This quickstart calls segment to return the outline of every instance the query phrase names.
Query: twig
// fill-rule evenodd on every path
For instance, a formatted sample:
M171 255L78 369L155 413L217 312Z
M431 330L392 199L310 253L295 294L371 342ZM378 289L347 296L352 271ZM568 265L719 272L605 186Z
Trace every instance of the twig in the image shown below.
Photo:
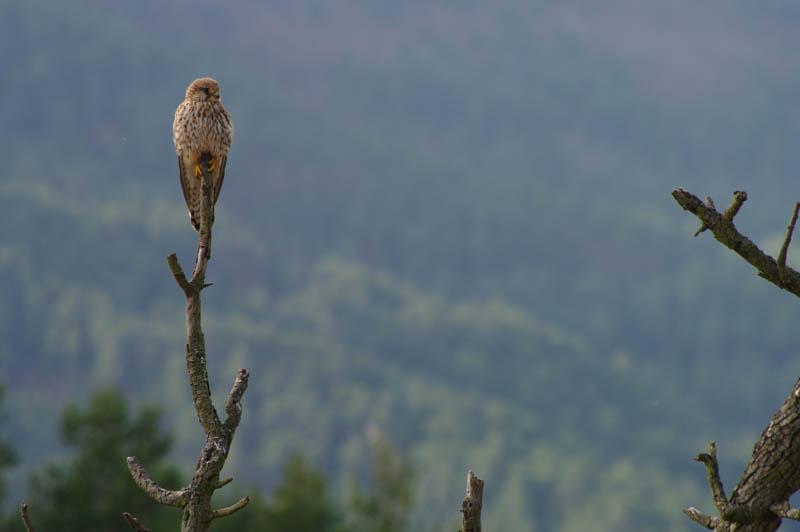
M28 532L35 532L30 522L27 503L26 504L23 500L20 505L20 509L22 520L27 531Z
M174 252L167 257L167 262L171 272L177 283L188 298L192 293L193 287L187 280L184 272Z
M475 476L471 471L467 472L466 494L461 506L462 518L461 532L481 532L482 492L483 494L484 481Z
M724 521L739 522L745 522L751 520L752 518L747 507L743 505L734 505L729 502L725 494L719 473L715 442L709 443L709 452L698 454L693 460L703 462L706 468L708 481L714 504Z
M783 503L772 505L770 508L771 511L781 518L785 518L800 521L800 509L795 509L790 507L788 501L784 501Z
M212 519L228 516L234 513L248 505L250 501L249 497L246 496L241 499L235 503L227 507L213 510L212 513Z
M795 206L789 223L784 241L780 251L777 263L778 267L779 276L782 282L785 280L785 266L789 247L794 229L796 225L798 217L798 212L800 209L800 202L796 202Z
M694 233L694 237L696 237L700 234L705 231L709 228L709 224L707 222L703 222L698 230ZM708 208L712 210L716 211L716 208L712 198L708 195L705 199L705 203Z
M719 470L717 458L715 441L709 444L709 452L698 454L693 460L703 462L706 468L708 481L712 496L713 501L715 506L721 514L727 513L729 504L719 475Z
M223 487L233 481L233 477L227 477L227 478L220 480L215 487L215 490Z
M724 521L716 517L708 515L693 507L685 509L682 511L694 521L703 526L711 530L725 530L727 526Z
M132 528L138 532L151 532L150 529L146 528L140 523L138 519L131 514L127 512L123 512L123 516Z
M738 212L742 205L747 199L747 193L744 191L734 191L734 197L733 199L722 215L724 220L729 223L731 223L734 217ZM712 205L713 208L713 202Z

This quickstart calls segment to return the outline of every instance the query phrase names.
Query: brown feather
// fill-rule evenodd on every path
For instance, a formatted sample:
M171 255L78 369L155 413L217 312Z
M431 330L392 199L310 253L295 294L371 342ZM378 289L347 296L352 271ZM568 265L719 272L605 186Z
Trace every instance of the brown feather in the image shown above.
M225 155L220 157L217 168L218 174L218 179L215 184L214 189L213 204L216 205L217 200L220 194L220 193L224 178L227 159L227 155ZM212 222L213 224L213 217Z
M200 181L195 174L195 165L200 164L202 153L207 153L216 159L216 167L211 176L213 185L212 224L214 220L213 207L218 200L225 174L228 151L231 145L233 136L233 123L231 117L219 100L219 87L216 81L210 78L200 78L192 83L187 90L185 99L176 110L173 126L173 136L179 159L180 178L182 190L190 215L191 224L197 231L199 227L200 211L202 200Z

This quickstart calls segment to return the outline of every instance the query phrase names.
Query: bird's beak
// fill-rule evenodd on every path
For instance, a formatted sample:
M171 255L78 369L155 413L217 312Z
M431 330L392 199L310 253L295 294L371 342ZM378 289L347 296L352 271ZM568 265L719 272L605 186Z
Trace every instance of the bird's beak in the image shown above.
M220 93L218 92L214 92L212 93L211 94L211 98L215 100L220 100Z

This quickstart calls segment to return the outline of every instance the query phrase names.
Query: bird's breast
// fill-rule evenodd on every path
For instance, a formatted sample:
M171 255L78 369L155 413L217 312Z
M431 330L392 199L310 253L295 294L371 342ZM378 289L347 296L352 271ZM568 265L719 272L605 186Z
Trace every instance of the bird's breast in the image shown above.
M227 154L232 142L233 127L230 117L221 104L184 102L177 112L173 129L176 147L180 151L187 151L195 153L209 152L215 156L221 156Z

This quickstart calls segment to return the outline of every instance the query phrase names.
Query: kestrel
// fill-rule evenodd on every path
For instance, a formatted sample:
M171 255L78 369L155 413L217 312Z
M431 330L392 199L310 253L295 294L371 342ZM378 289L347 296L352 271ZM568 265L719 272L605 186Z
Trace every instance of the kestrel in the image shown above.
M228 151L231 147L233 135L233 123L229 114L220 101L220 92L218 82L210 77L195 79L186 90L185 99L176 109L173 127L173 136L179 164L180 180L192 227L199 232L202 200L202 174L200 167L202 154L207 153L211 156L208 171L211 175L213 190L213 197L211 215L211 225L214 220L213 209L219 195L224 177Z

